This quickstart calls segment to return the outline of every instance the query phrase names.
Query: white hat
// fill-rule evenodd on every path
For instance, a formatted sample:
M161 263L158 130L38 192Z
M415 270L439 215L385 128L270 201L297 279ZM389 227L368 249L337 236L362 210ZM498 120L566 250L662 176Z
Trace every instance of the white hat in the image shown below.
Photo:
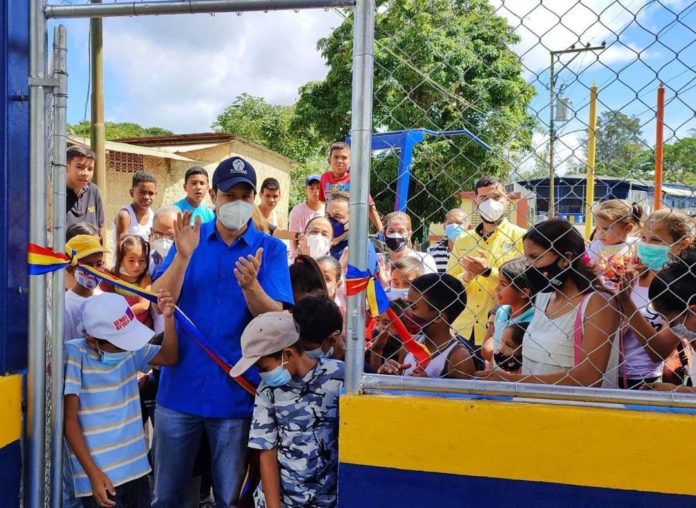
M139 321L123 296L113 293L102 293L88 298L81 306L82 320L86 333L93 338L102 339L126 351L135 351L141 349L152 339L154 332Z
M231 370L230 375L234 377L240 376L256 363L259 358L276 353L290 346L299 340L299 333L292 315L286 311L268 312L256 317L248 324L241 336L242 357Z

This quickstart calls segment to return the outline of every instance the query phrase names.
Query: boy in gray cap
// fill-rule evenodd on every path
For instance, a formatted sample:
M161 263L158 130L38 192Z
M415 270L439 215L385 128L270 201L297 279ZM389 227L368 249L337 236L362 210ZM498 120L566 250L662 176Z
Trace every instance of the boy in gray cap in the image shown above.
M324 358L316 360L303 355L300 330L289 312L268 312L253 319L243 332L241 342L243 356L231 371L231 376L239 376L256 364L263 380L257 390L248 447L260 450L260 466L262 485L255 494L257 507L299 507L312 506L331 507L336 506L338 455L338 397L344 381L344 362Z

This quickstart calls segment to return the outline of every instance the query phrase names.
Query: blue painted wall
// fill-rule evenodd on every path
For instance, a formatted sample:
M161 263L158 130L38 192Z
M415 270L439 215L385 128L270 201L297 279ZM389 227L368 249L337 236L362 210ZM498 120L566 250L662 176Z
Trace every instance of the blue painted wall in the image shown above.
M0 3L0 49L3 55L0 71L0 82L3 94L0 109L3 126L0 130L0 342L0 374L25 369L27 365L28 277L26 267L26 246L28 241L29 213L29 92L27 80L29 73L29 2L25 0L5 0Z

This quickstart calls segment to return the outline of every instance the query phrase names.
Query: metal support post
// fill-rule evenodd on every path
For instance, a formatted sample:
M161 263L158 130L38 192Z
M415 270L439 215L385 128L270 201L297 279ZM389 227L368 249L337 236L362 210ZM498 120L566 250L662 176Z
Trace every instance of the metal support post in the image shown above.
M556 57L554 52L551 52L550 77L549 89L550 91L550 97L549 144L549 193L547 217L551 219L555 217L555 165L554 161L555 155L554 151L555 139L555 117L554 113L555 91L555 77L554 66Z
M53 199L53 247L55 251L63 251L65 243L66 212L67 95L67 37L65 27L60 25L54 28L53 51L53 77L58 79L59 83L54 92L54 102L53 129L54 141L52 189ZM52 328L51 409L51 427L52 431L51 446L51 485L51 508L62 508L63 462L63 384L64 372L63 367L64 319L64 270L57 270L52 275Z
M27 376L27 418L26 429L28 440L27 469L27 478L24 489L27 506L31 508L38 508L44 505L45 484L44 480L45 468L45 437L46 345L45 341L46 331L46 276L31 276L29 283L28 375ZM47 61L46 56L46 20L44 16L42 0L32 0L30 8L30 185L29 193L30 205L30 222L29 241L41 245L46 245L47 234L46 205L47 200L46 183L46 133L45 110L46 98L45 94Z
M370 177L372 125L375 0L363 0L357 3L354 16L353 69L352 94L352 124L351 128L352 150L352 181L350 197L349 263L363 270L367 270L368 234L368 202ZM347 311L346 372L345 381L346 389L349 394L359 393L364 364L365 294L349 297Z

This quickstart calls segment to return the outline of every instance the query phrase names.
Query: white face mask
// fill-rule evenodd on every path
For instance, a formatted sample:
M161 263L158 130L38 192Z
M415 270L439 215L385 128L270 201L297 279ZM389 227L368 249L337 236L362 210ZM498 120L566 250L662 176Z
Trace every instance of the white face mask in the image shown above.
M161 257L165 259L174 242L168 238L159 238L153 241L153 250Z
M233 231L241 229L247 224L252 215L253 205L243 200L238 200L226 203L218 207L217 216L225 227L226 228Z
M485 221L492 223L496 223L504 216L506 209L505 203L492 199L488 199L478 204L478 209L481 216Z
M89 290L97 288L98 283L97 279L91 274L84 272L78 268L74 273L74 277L77 283L84 288Z
M312 258L317 259L321 257L325 256L329 253L330 249L330 244L329 240L325 237L319 234L314 234L306 236L306 242L309 249L309 254Z

